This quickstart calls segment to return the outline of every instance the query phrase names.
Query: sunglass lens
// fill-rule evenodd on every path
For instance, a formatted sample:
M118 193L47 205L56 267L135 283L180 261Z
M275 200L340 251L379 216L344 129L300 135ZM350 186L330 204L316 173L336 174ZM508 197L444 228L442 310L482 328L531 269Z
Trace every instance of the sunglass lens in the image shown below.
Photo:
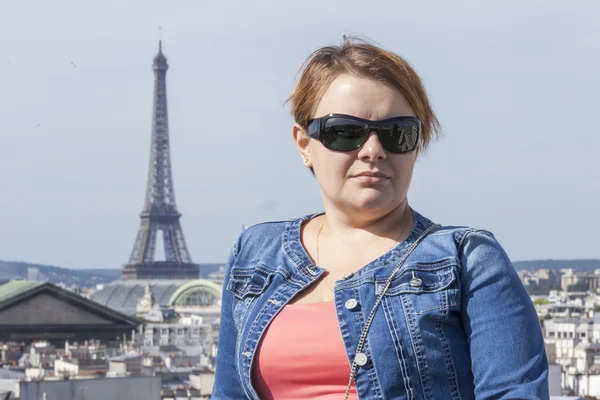
M365 123L349 119L335 117L337 118L329 118L325 123L322 132L322 142L324 146L332 150L339 151L352 151L361 147L368 137L369 132L368 125Z
M411 121L404 121L399 123L397 122L381 130L378 136L384 148L391 152L399 154L407 153L413 151L417 144L419 133L419 128L418 123Z

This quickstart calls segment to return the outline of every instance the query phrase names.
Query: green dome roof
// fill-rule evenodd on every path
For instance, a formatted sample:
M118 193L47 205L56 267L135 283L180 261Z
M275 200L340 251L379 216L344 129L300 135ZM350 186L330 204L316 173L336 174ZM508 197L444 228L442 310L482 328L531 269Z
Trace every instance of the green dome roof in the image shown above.
M177 301L181 297L183 297L191 292L194 292L198 290L205 290L210 292L216 296L220 299L222 288L217 284L208 280L202 279L198 279L186 283L177 289L173 294L170 299L168 304L173 307Z

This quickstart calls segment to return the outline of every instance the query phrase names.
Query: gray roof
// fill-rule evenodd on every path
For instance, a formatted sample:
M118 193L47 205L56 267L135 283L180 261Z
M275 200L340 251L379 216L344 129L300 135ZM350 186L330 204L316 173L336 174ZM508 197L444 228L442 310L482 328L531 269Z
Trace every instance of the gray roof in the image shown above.
M548 321L549 323L556 324L565 323L586 324L600 324L600 317L596 316L592 318L554 318Z
M576 396L550 396L550 400L584 400L582 397Z
M25 374L20 372L11 370L4 368L0 368L0 379L15 380L26 377L25 376Z
M110 361L117 362L123 361L132 360L138 359L143 357L143 355L139 354L123 354L125 355L121 355L110 358Z
M584 318L554 318L550 321L555 324L573 323L578 324L585 323L589 323L588 319Z
M97 291L90 297L93 301L130 316L135 315L138 301L144 296L146 284L149 284L154 298L154 301L161 306L167 306L170 299L174 292L181 286L188 282L187 280L149 280L127 280L123 281L118 281L108 285Z
M545 308L553 309L558 308L570 308L583 309L586 307L582 305L569 304L565 304L561 303L562 304L549 304L545 305Z
M166 357L173 353L182 353L186 356L199 356L202 354L202 350L201 346L168 345L166 346L141 346L141 350L147 355L154 356Z

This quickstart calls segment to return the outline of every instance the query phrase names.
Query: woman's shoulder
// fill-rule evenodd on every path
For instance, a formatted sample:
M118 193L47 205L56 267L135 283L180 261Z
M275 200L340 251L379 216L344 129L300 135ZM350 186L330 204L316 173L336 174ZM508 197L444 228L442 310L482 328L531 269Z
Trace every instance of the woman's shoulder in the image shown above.
M429 240L432 241L450 242L460 251L462 251L467 243L480 242L487 242L488 245L501 248L501 246L492 231L486 228L467 225L441 224L438 223L435 229L429 234ZM435 223L422 215L415 212L417 219L423 221L422 224L426 226Z
M293 230L295 228L299 229L301 224L305 221L311 218L313 214L288 219L265 221L246 227L245 228L240 235L241 241L254 240L274 239L283 235L287 231Z
M236 242L236 253L243 252L254 252L259 251L264 252L268 249L276 250L282 248L282 245L285 240L292 240L299 239L300 231L302 223L317 214L309 214L309 215L288 219L267 221L254 224L247 227L240 233Z
M477 271L482 268L488 271L507 271L513 269L509 256L494 234L488 229L466 225L443 225L437 224L436 228L424 239L420 254L426 258L435 258L452 259L464 269Z
M466 225L439 225L436 230L432 233L432 237L438 236L445 237L452 240L456 245L459 248L463 246L465 241L466 240L472 237L478 237L482 236L486 237L495 238L494 234L489 229L474 227Z

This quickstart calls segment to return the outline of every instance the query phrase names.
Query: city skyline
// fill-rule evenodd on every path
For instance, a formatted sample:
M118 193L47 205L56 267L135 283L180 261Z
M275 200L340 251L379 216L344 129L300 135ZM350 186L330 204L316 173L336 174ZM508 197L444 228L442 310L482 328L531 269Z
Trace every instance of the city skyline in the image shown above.
M600 197L600 138L595 131L595 105L600 86L600 27L593 23L600 14L600 3L580 0L575 7L558 2L518 2L406 4L380 0L367 9L351 2L245 5L241 1L202 5L187 1L172 9L162 2L107 3L99 6L61 0L50 5L38 1L35 6L4 2L0 6L0 34L6 42L0 60L2 90L0 128L0 184L4 193L0 201L0 259L69 267L119 268L127 262L144 198L151 127L152 63L162 25L164 51L169 60L169 108L173 169L178 205L185 221L186 241L196 263L224 262L242 224L295 217L322 210L317 184L302 166L291 139L292 119L285 101L292 90L300 63L318 46L341 43L342 35L363 35L407 58L421 74L445 133L417 163L409 198L413 208L439 223L491 229L513 260L560 258L600 258L595 227L600 221L597 205Z

